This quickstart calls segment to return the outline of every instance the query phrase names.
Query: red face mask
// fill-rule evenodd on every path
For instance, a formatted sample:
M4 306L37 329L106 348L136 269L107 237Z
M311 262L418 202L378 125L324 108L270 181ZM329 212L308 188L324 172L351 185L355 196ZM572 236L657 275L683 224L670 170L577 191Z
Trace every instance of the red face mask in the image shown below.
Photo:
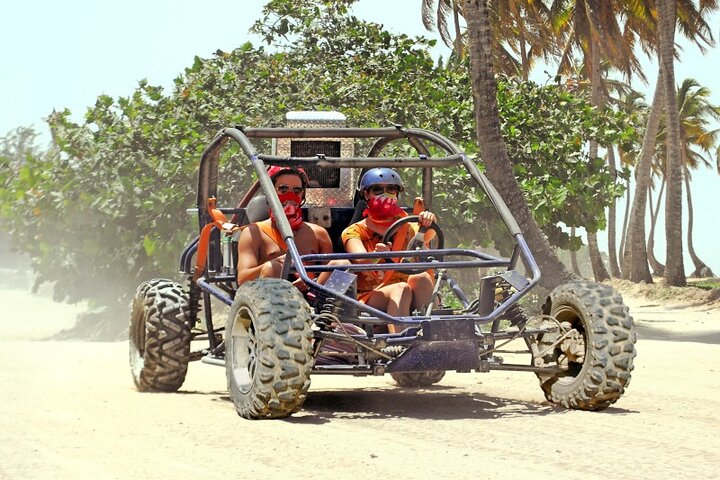
M293 231L299 230L303 223L302 208L301 210L302 199L300 195L292 192L291 190L286 193L278 195L280 201L283 206L284 212L288 220ZM271 210L270 217L275 224L275 219Z
M385 193L381 195L375 196L368 200L368 208L364 211L363 216L369 216L371 220L377 223L387 223L395 217L404 213L404 212L397 202L397 196Z

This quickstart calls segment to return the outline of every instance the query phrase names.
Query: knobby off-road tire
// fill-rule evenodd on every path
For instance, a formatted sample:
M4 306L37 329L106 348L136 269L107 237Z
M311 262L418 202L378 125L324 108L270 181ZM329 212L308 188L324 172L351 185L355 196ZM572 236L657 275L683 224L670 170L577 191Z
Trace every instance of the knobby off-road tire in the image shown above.
M191 330L188 317L188 296L181 286L169 280L161 279L154 279L139 286L134 296L129 331L129 353L131 372L135 384L139 391L166 392L178 391L185 379L190 356Z
M559 337L558 333L540 335L538 339L539 352L548 351L542 358L543 364L550 365L557 364L558 360L567 359L568 371L555 375L538 375L542 389L550 402L560 404L568 408L584 410L602 410L617 401L623 394L630 381L633 368L633 360L636 355L636 336L633 320L620 295L610 286L584 281L561 284L550 293L549 302L544 308L545 313L554 317L562 324L576 329L579 334L578 341L567 340L551 348Z
M300 409L307 396L313 364L311 318L308 304L298 290L288 281L277 279L259 279L242 285L235 296L225 332L226 357L225 361L228 389L238 414L246 419L279 418L286 417Z
M428 371L424 372L395 372L390 374L393 379L399 386L412 388L417 387L425 387L433 385L439 382L445 375L445 371Z

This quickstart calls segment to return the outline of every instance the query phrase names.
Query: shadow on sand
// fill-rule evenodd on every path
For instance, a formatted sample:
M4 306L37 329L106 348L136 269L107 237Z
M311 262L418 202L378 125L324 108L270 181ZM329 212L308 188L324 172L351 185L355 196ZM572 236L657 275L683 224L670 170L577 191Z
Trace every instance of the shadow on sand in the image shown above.
M704 332L683 332L671 331L658 327L637 323L635 326L638 337L642 339L683 342L694 342L712 344L720 344L720 330Z
M407 418L423 420L475 420L567 414L570 410L547 403L537 403L508 398L501 398L480 393L454 392L455 387L440 386L419 389L374 387L361 389L323 390L311 390L306 401L299 412L283 420L291 423L302 424L323 424L339 419L380 419ZM190 394L202 394L216 396L215 401L232 402L226 392L210 392L186 391L177 393ZM636 412L614 407L605 410L600 414L630 414Z

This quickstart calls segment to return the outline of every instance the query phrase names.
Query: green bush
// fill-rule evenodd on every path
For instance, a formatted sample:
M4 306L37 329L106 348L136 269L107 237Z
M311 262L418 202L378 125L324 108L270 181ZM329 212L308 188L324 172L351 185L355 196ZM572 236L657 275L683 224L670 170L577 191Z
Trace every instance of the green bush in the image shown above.
M67 110L53 113L49 118L54 146L45 152L25 142L18 151L16 133L4 138L0 160L0 220L18 249L29 254L40 281L55 281L56 299L72 301L87 299L123 312L138 283L156 276L168 277L177 271L179 254L198 228L184 209L195 206L196 173L201 153L219 129L231 125L280 126L288 110L338 110L347 115L349 125L371 127L394 123L435 130L461 144L471 156L476 153L471 90L466 66L447 67L433 61L429 52L433 41L392 34L377 25L348 16L343 2L304 2L270 1L266 16L255 27L274 47L273 52L247 43L230 52L218 52L211 58L197 58L176 80L170 93L143 81L131 95L115 99L103 94L87 112L83 123L73 123ZM619 134L630 135L621 115L598 117L584 100L551 88L503 78L499 94L504 132L519 180L537 219L554 245L578 247L578 240L559 234L558 222L598 229L604 222L604 207L621 192L600 160L584 158L581 145L592 136L604 144ZM459 169L448 169L435 176L435 207L452 240L467 245L487 245L498 239L502 228L492 208ZM221 161L220 205L235 204L252 179L248 162L233 148L227 148ZM419 177L407 177L417 192Z

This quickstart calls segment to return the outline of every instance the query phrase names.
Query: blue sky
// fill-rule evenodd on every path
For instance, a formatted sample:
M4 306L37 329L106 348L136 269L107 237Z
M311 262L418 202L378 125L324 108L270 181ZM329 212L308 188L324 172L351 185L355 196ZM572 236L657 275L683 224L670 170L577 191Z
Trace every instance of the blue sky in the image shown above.
M208 57L217 49L228 51L249 40L257 44L259 40L248 35L247 30L260 15L264 1L247 0L210 4L187 0L125 0L121 2L104 0L67 0L63 2L40 0L34 2L1 2L0 9L3 26L0 30L0 58L3 62L0 77L0 136L19 126L35 125L39 131L47 131L42 120L54 109L70 108L76 121L81 121L86 108L93 105L98 95L126 96L132 93L140 80L145 78L152 84L171 88L173 79L193 62L194 56ZM693 178L693 200L695 208L695 250L716 273L720 275L720 249L717 245L720 227L713 213L719 204L720 178L712 169L697 171ZM420 0L361 0L354 9L356 16L381 23L393 32L437 37L424 31L420 19ZM717 74L720 63L720 47L715 47L704 57L693 47L686 46L676 67L676 81L692 76L713 92L712 101L720 105L720 82ZM635 85L651 97L657 70L648 60L645 71L651 83L647 86ZM656 255L662 262L664 255L663 225L659 225ZM720 15L716 14L711 23L715 38L720 37ZM686 270L691 271L691 263L686 254ZM441 45L436 51L441 54L445 51ZM607 243L601 233L601 246Z

